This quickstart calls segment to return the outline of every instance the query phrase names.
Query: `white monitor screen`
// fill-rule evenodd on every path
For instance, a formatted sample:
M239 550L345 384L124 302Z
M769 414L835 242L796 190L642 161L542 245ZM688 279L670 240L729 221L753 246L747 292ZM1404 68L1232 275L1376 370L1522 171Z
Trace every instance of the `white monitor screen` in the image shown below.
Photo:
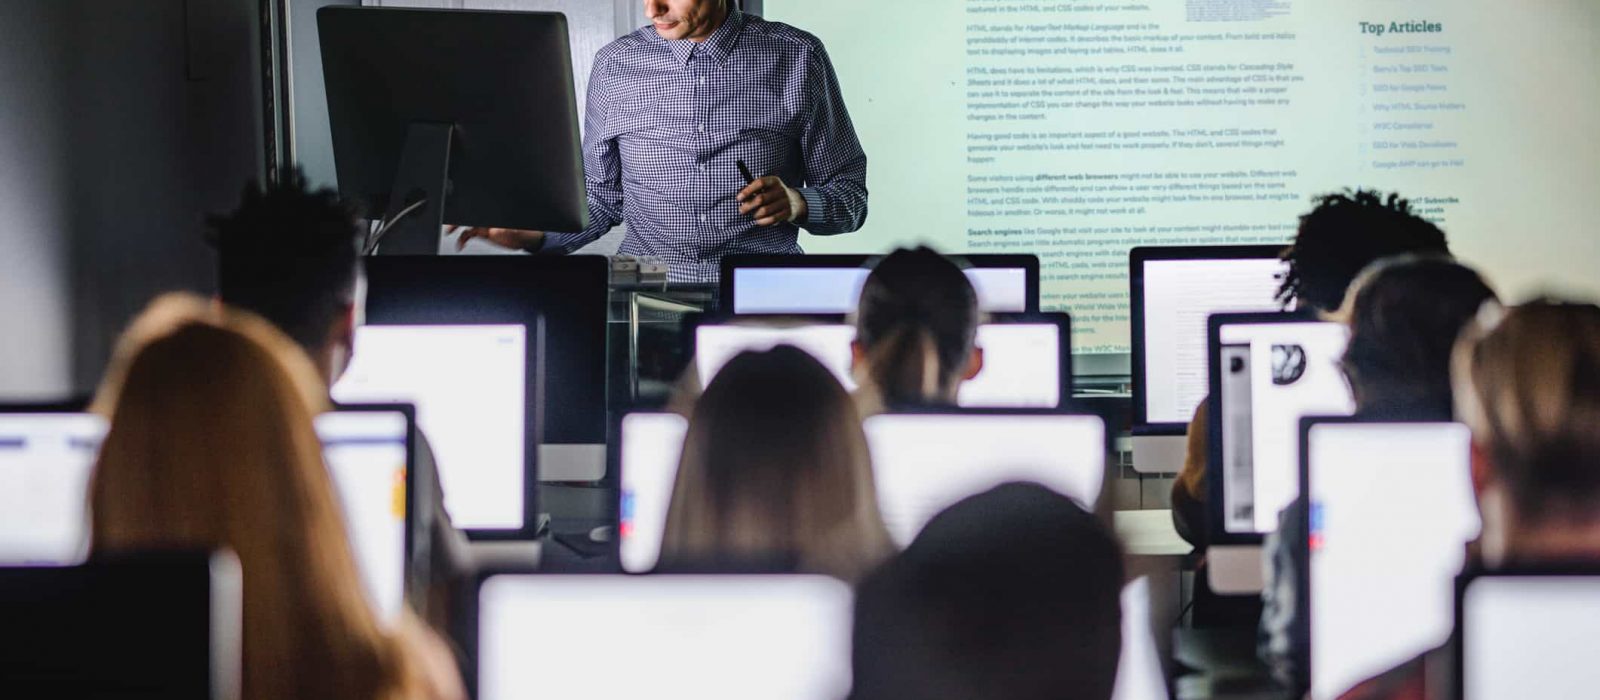
M866 268L774 267L734 268L734 314L841 314L853 312L856 308L862 287L870 271ZM965 271L977 292L980 309L990 313L1023 312L1029 309L1025 270L1021 268L971 268Z
M1164 672L1161 665L1159 652L1154 640L1151 607L1151 585L1148 577L1141 577L1125 585L1121 596L1122 618L1122 646L1112 700L1166 700L1168 696Z
M903 546L910 543L930 519L956 502L1004 483L1016 481L1036 482L1074 499L1092 511L1099 495L1104 476L1106 451L1103 420L1095 416L1063 415L885 414L868 418L865 423L882 515L892 537Z
M0 414L0 564L58 565L79 562L86 556L88 543L88 484L99 447L108 427L99 416L81 413L53 413L49 414Z
M1298 492L1300 418L1304 416L1338 416L1352 413L1353 402L1338 363L1346 344L1348 332L1343 325L1330 322L1296 322L1223 325L1220 329L1221 379L1220 393L1221 413L1224 527L1230 533L1264 533L1276 530L1279 512L1292 501Z
M622 423L620 441L621 480L619 514L619 556L624 570L637 573L650 571L657 563L670 501L688 422L680 415L639 413L626 416Z
M1143 261L1143 345L1144 375L1135 378L1145 395L1146 424L1187 424L1208 391L1207 322L1212 313L1277 311L1281 306L1274 299L1279 283L1276 277L1286 269L1286 263L1275 259L1178 259Z
M335 412L321 414L316 420L316 429L322 441L325 459L341 502L352 550L369 597L382 617L389 620L397 619L404 605L407 452L406 445L409 427L405 414L398 412L362 411Z
M1600 216L1600 82L1588 72L1600 54L1600 2L1590 0L1141 0L1129 2L1089 0L762 0L761 16L803 29L825 44L853 129L872 162L865 175L871 213L858 233L840 236L802 234L799 245L810 253L873 253L922 242L952 253L1031 253L1039 256L1042 309L1072 311L1077 352L1129 352L1125 259L1131 246L1288 244L1315 196L1357 186L1401 193L1420 216L1440 223L1456 256L1487 273L1505 298L1522 298L1553 288L1586 297L1600 296L1600 248L1592 227Z
M1454 581L1465 561L1465 544L1479 533L1479 520L1470 478L1470 432L1458 423L1323 423L1311 427L1306 448L1310 509L1310 608L1312 697L1335 698L1357 684L1446 642L1454 625Z
M978 375L960 385L956 402L965 407L1010 408L1054 408L1061 403L1061 376L1066 357L1062 346L1069 341L1061 337L1060 327L1050 323L993 323L981 325L974 341L984 351L985 365ZM700 325L696 338L696 368L706 385L723 366L741 352L766 350L780 344L791 344L809 353L831 371L850 392L858 388L851 370L852 353L850 344L856 334L852 326L830 324L781 327L726 325Z
M850 652L853 597L846 584L821 576L532 576L494 576L480 588L479 697L483 700L525 700L529 698L588 698L594 700L633 700L652 697L691 697L709 700L839 700L850 691Z
M424 431L436 455L445 506L456 526L465 529L518 529L524 525L526 332L521 325L465 325L461 326L360 326L352 364L333 390L335 400L347 403L401 402L414 404L419 427Z
M1594 635L1600 628L1600 576L1507 576L1480 577L1472 581L1462 597L1462 699L1467 700L1520 700L1524 698L1569 698L1592 697L1600 686L1600 665L1594 662Z

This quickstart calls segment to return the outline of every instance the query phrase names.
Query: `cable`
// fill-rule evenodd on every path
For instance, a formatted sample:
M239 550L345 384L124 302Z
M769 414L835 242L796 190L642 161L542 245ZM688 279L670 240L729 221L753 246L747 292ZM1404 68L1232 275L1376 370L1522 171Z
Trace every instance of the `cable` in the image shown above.
M405 207L387 222L380 223L377 230L369 236L363 251L363 255L371 255L376 249L384 235L397 223L405 217L427 203L427 199L423 198Z

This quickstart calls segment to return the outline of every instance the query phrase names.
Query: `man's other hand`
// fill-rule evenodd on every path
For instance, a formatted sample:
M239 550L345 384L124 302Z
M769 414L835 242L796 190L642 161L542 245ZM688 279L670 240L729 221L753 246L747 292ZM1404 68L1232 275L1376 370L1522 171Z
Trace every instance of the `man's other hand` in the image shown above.
M777 176L765 176L755 180L737 194L736 198L740 205L739 210L741 214L748 214L754 218L757 225L765 226L791 222L804 217L807 213L805 201L796 190L788 187Z
M545 236L544 232L506 228L462 227L459 231L456 247L458 251L464 249L467 242L476 238L485 240L494 245L508 249L535 252L542 246Z

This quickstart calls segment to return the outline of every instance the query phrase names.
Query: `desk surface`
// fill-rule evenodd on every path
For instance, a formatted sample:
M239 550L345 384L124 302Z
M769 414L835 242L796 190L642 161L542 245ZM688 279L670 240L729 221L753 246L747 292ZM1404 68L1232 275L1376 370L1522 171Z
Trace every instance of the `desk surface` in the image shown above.
M1185 556L1194 548L1179 536L1174 527L1170 509L1157 510L1143 510L1115 511L1114 516L1115 529L1122 540L1129 556Z

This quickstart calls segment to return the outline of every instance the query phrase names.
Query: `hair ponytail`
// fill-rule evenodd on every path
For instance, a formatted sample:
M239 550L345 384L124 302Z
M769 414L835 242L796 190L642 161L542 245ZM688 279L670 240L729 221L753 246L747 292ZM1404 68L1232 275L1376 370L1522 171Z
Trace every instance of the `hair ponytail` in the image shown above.
M959 266L926 247L897 250L877 263L864 285L857 313L857 339L865 355L865 379L886 407L950 403L971 356L979 317L976 292Z

